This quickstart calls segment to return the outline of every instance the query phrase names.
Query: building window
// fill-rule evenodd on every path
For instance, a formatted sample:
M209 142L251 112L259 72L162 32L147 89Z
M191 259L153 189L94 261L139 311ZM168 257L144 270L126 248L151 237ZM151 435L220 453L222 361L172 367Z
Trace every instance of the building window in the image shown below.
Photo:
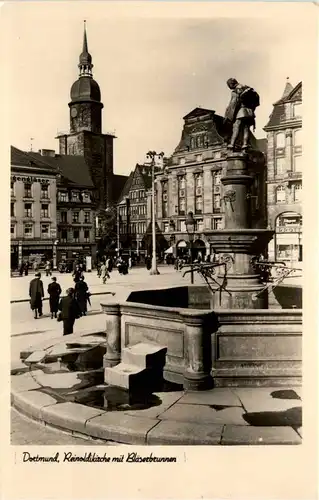
M302 129L296 129L294 133L294 146L297 147L302 145Z
M24 206L24 216L27 217L32 217L32 204L30 203L25 203Z
M213 212L220 212L221 208L221 197L220 193L214 193L213 196Z
M24 234L25 238L32 238L33 236L33 224L29 223L25 223L24 226Z
M297 103L297 102L293 104L293 117L296 118L301 118L302 116L302 104L301 102Z
M46 184L42 184L41 187L41 198L49 198L48 187L48 185Z
M286 194L285 187L283 186L278 186L276 189L276 203L285 203L286 201Z
M203 219L197 219L196 222L196 229L198 232L202 232L204 230L204 226Z
M220 217L216 217L212 219L212 229L214 230L218 230L222 229L222 218Z
M286 133L281 132L276 134L276 148L285 148L286 139L285 134Z
M85 242L89 242L90 240L90 231L87 229L85 229L84 232L84 240Z
M15 224L11 224L11 237L12 237L14 238L16 234L15 233L16 226Z
M195 194L195 213L197 214L201 214L202 212L202 175L200 174L195 174L194 178Z
M73 241L76 243L80 242L79 241L79 230L74 230L73 233Z
M90 193L84 192L82 194L82 201L85 203L91 203L91 197Z
M67 241L67 230L62 230L61 233L61 242L66 243Z
M90 212L84 212L84 223L90 223Z
M15 188L15 182L13 181L11 181L11 195L12 197L15 196L15 191L14 186Z
M80 201L79 192L75 191L72 191L71 194L71 201L74 202L78 202Z
M24 197L29 197L31 198L32 196L31 183L24 183Z
M163 225L163 232L168 233L169 231L169 222L164 222Z
M294 202L301 202L302 200L302 184L300 183L296 183L293 187L293 196Z
M79 212L72 212L72 222L74 223L78 223L79 221Z
M302 171L302 157L301 155L299 156L294 156L293 163L294 168L294 172L298 172L301 173Z
M168 217L168 185L167 181L166 181L162 183L162 217L164 218Z
M65 191L59 191L58 196L58 201L61 202L68 202L69 200L68 193Z
M178 211L180 215L185 215L186 207L186 201L185 182L185 178L184 176L180 176L178 180Z
M48 218L49 216L49 205L47 204L41 204L41 217L44 218Z
M15 217L15 204L13 203L11 203L11 217Z
M282 175L286 172L287 168L286 163L286 159L284 158L277 158L276 161L276 175Z
M220 186L221 184L221 171L214 171L213 174L213 187L215 188L216 186Z
M50 234L49 236L49 229L50 225L48 224L41 224L41 238L49 238Z
M67 221L67 213L66 211L62 211L61 213L60 211L61 221L62 223L66 223Z

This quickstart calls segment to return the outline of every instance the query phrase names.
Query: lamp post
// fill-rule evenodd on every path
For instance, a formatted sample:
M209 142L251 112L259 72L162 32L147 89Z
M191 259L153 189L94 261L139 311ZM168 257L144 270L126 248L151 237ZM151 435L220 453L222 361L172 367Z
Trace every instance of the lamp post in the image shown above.
M185 223L186 224L186 228L189 239L190 245L190 254L191 274L191 284L195 283L194 282L194 274L192 265L193 263L193 244L195 229L196 222L193 216L193 212L189 212Z
M156 275L160 274L157 268L156 255L156 228L155 223L156 225L155 208L155 157L163 157L164 153L162 152L158 154L154 151L148 151L147 156L151 158L152 174L152 266L150 272L151 275Z

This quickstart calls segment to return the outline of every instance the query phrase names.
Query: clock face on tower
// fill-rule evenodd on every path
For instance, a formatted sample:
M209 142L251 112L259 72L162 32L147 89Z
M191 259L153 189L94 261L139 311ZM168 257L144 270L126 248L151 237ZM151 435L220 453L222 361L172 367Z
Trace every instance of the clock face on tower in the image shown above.
M71 114L72 118L75 118L77 115L77 110L76 108L72 108L71 110Z

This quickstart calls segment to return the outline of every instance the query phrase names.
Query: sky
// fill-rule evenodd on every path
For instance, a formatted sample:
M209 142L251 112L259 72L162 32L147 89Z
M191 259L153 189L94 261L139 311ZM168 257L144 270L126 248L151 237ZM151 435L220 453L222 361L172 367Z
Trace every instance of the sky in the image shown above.
M302 20L297 10L307 6L281 4L280 16L275 4L261 16L262 3L241 9L241 4L225 4L222 10L207 4L190 5L178 3L172 11L171 5L137 5L122 3L122 9L109 2L72 4L63 2L47 3L8 3L2 11L6 41L4 49L10 111L9 130L10 143L23 150L37 150L46 148L58 150L57 131L69 131L69 96L72 83L78 78L78 59L82 48L83 20L87 21L88 46L93 59L93 74L101 89L103 108L103 132L115 132L114 171L119 174L129 174L137 162L142 162L148 150L162 151L169 157L180 140L184 116L197 106L212 109L223 116L230 96L226 81L230 76L255 88L261 97L261 104L257 111L257 138L265 137L264 127L272 110L272 104L281 97L288 76L293 86L303 79L311 64L307 55L312 34L311 26L300 35Z

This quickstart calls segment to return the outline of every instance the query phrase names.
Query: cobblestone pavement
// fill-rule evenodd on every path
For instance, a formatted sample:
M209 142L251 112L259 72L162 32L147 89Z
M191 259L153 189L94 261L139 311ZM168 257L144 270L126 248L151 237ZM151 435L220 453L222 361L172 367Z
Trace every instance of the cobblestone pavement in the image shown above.
M12 408L11 411L11 445L33 445L31 446L41 445L53 446L60 445L80 445L84 446L105 445L109 443L96 440L90 440L73 436L35 422L22 415Z

